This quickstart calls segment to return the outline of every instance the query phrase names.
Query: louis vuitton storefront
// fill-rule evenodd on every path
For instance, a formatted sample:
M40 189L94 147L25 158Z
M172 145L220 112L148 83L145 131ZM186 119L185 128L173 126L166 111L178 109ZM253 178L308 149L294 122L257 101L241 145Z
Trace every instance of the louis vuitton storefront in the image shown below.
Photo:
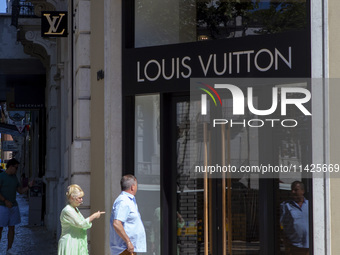
M312 91L310 79L302 82L298 78L311 78L310 2L298 0L286 1L163 1L158 4L152 1L123 1L123 49L122 53L123 137L123 174L132 173L137 176L139 188L137 199L147 234L148 254L214 254L288 254L289 246L282 221L282 203L290 199L292 181L301 181L304 185L304 196L308 201L304 222L306 228L304 242L296 245L313 253L312 192L313 180L302 172L288 173L262 178L257 174L246 174L239 176L222 175L216 178L207 175L197 176L192 174L195 166L215 162L216 158L206 146L211 145L214 134L211 125L193 127L192 122L198 116L192 113L196 103L190 98L190 81L194 78L213 78L254 79L252 85L257 109L268 109L272 105L261 99L271 93L271 89L295 86ZM305 166L312 162L311 118L300 116L301 111L297 108L289 111L289 119L296 118L300 125L290 129L281 128L273 129L271 125L264 126L244 125L229 126L219 144L224 150L225 164L236 168L264 165L281 166ZM222 100L224 107L222 111L233 111L230 97ZM276 78L275 84L262 86L255 80ZM310 110L312 105L310 101L304 106ZM240 87L243 92L247 91L247 87ZM261 119L255 116L247 116L253 119ZM209 108L214 104L211 99ZM286 78L294 79L288 82Z

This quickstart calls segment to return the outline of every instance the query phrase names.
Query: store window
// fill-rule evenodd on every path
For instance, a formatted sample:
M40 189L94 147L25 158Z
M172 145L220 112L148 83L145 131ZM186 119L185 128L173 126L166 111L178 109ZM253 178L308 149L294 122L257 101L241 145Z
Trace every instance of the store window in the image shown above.
M135 169L135 175L138 181L138 193L135 195L138 202L139 208L146 231L147 239L147 244L148 254L159 253L161 236L160 227L161 208L160 203L160 145L159 134L160 130L159 123L159 115L160 111L159 104L159 95L144 95L135 97Z
M195 254L289 254L292 248L288 241L290 229L282 213L286 202L291 201L293 208L301 211L302 225L310 227L311 211L299 208L299 203L293 201L292 183L299 181L299 189L310 203L307 208L312 208L311 179L303 174L280 174L267 178L260 178L258 174L245 174L241 176L222 176L218 178L208 178L192 174L193 162L200 166L204 164L204 155L211 158L212 153L203 151L211 143L204 140L204 125L193 126L191 121L196 119L201 103L190 101L190 79L194 77L218 78L243 77L310 77L309 1L303 0L279 1L226 1L185 0L166 1L137 0L122 3L125 9L123 63L123 95L127 98L125 108L126 118L134 114L134 131L129 130L130 121L124 125L127 130L124 140L130 142L130 134L134 132L134 144L124 151L126 164L130 164L128 156L131 151L135 153L134 160L135 173L139 181L138 202L147 234L148 255L172 254L190 255ZM224 142L225 155L226 163L239 169L243 166L257 166L264 164L276 166L305 165L311 162L311 149L310 120L298 116L299 111L288 111L288 115L300 122L299 128L269 128L271 122L266 122L266 127L252 127L239 125L226 131ZM270 109L272 101L267 106L262 98L271 91L261 84L253 85L254 89L253 101L255 109ZM223 100L223 111L231 112L233 107L231 97ZM304 241L311 239L312 232L304 232ZM291 85L310 89L308 83ZM249 118L262 119L255 114L246 116L246 123ZM312 242L305 246L312 253ZM207 136L211 135L211 127L207 126ZM252 121L251 125L257 125L261 122ZM248 89L242 88L245 96ZM218 40L239 38L234 40Z
M276 1L259 1L245 0L241 1L219 0L177 0L173 1L165 0L156 1L148 0L136 0L135 5L135 48L171 44L209 40L233 38L255 35L273 34L306 29L308 24L307 21L307 9L306 0Z

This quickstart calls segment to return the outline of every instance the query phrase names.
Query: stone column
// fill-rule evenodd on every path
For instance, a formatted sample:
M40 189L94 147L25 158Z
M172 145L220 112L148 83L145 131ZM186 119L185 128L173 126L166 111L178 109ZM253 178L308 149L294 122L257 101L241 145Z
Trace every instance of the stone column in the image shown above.
M104 0L104 49L105 53L104 62L105 67L104 70L105 75L104 84L104 93L105 147L105 189L106 193L105 200L105 212L111 212L112 205L114 200L120 193L120 179L122 175L122 102L122 83L121 79L122 75L122 58L121 54L122 50L122 30L122 12L122 1L118 0ZM110 213L105 214L105 255L110 255L109 239Z
M80 209L85 217L89 216L90 212L90 175L91 171L90 166L90 145L91 141L90 118L91 97L90 82L90 1L82 0L75 0L73 8L75 16L74 21L73 47L74 51L74 63L73 106L73 142L71 146L71 183L76 183L81 186L85 193L84 203Z

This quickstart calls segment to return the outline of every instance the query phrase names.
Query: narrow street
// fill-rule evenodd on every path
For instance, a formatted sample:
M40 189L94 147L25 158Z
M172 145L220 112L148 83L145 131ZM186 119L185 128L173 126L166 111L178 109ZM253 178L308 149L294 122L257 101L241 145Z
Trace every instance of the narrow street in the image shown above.
M17 195L17 199L19 206L21 214L21 224L16 226L16 230L15 237L12 249L17 255L57 255L57 241L52 232L51 234L44 226L29 226L29 206L28 201L24 195ZM5 227L2 234L2 238L0 242L0 255L6 255L7 241L7 235L8 229Z

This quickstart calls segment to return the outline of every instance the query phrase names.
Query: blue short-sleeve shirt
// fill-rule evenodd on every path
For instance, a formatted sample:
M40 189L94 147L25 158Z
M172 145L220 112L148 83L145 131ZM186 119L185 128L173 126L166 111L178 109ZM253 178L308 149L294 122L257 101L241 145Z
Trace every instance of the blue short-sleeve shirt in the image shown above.
M280 220L284 230L285 234L293 246L301 248L309 248L309 225L308 204L308 200L304 199L304 201L301 207L294 201L288 201L281 204L281 216Z
M123 191L118 197L115 201L113 205L110 220L110 246L112 255L116 255L121 253L127 248L126 244L116 232L113 226L113 221L118 220L122 222L125 231L131 242L134 246L134 252L146 252L146 236L145 231L135 198L133 195Z

